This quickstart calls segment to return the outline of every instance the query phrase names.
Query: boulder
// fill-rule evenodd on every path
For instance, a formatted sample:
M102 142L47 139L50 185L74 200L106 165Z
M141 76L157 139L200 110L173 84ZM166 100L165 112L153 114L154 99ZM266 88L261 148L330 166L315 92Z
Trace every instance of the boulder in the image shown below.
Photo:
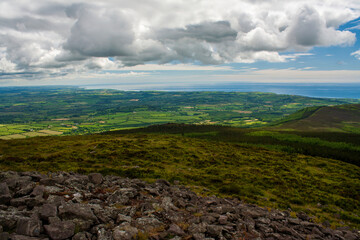
M40 207L39 214L41 219L48 220L49 217L56 217L57 215L57 209L56 205L52 204L45 204Z
M135 239L135 238L139 231L137 228L133 227L129 224L123 224L119 226L118 226L113 229L113 235L112 235L114 240L128 240Z
M60 240L69 238L73 236L75 231L75 224L71 221L63 221L59 222L53 223L49 225L45 225L44 228L46 232L50 237L51 239L56 240Z
M12 197L9 190L7 183L3 182L4 183L0 183L0 204L8 204L10 201Z
M16 232L16 233L20 235L33 236L39 236L41 231L42 224L40 220L36 219L28 218L24 219L19 219L17 223Z
M74 219L77 218L85 220L97 221L97 219L90 207L89 205L77 203L73 204L74 203L66 203L62 205L60 205L58 209L60 218L64 220Z
M178 235L176 236L181 236L185 235L185 233L179 226L175 224L171 224L168 230L166 231L169 232L171 234Z
M92 183L97 185L102 183L103 179L103 178L102 174L98 173L92 173L88 175L89 181Z

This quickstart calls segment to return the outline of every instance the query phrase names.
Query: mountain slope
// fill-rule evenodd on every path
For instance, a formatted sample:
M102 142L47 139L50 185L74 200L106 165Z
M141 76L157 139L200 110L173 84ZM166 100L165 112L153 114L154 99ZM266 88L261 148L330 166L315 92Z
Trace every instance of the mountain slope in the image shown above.
M331 106L327 106L316 108L309 108L296 113L284 119L282 125L274 127L277 129L296 130L301 131L342 131L349 132L354 131L359 132L360 126L360 104L350 104L348 105Z
M98 172L133 178L140 178L151 181L162 178L172 182L176 180L183 184L191 186L203 194L213 194L236 197L249 203L253 203L274 208L286 209L290 208L296 211L303 211L316 217L316 221L323 221L328 220L337 226L345 221L348 225L359 227L360 223L360 196L358 190L360 186L360 168L354 165L335 160L267 150L263 148L247 146L242 146L238 144L204 140L180 136L153 134L114 134L108 135L98 135L55 137L40 137L16 140L0 141L0 169L4 170L27 171L71 171L83 173Z

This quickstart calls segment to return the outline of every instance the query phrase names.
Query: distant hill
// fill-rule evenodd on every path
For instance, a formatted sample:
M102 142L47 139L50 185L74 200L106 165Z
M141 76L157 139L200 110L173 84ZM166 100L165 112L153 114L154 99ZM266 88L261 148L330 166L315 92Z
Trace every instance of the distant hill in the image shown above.
M281 121L281 124L275 127L277 129L289 130L308 131L328 131L349 132L353 132L360 133L360 104L347 104L345 105L332 106L314 107L306 108L288 116L288 117Z

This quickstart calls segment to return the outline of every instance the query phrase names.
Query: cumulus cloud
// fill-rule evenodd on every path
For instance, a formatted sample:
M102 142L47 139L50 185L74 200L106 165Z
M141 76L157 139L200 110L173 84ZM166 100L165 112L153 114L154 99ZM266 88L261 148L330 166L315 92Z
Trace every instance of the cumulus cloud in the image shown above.
M251 63L257 61L284 62L296 59L298 55L290 55L285 52L306 52L315 47L352 45L356 40L355 34L347 30L338 30L339 26L360 16L360 4L357 0L330 1L312 0L265 1L235 0L222 1L212 0L164 1L156 0L141 0L137 1L117 0L95 1L69 0L61 3L55 0L30 2L30 0L17 1L3 0L0 4L0 72L39 72L53 74L65 74L69 72L104 69L118 69L126 67L147 64L190 63L217 64L235 62ZM358 51L353 56L358 57Z

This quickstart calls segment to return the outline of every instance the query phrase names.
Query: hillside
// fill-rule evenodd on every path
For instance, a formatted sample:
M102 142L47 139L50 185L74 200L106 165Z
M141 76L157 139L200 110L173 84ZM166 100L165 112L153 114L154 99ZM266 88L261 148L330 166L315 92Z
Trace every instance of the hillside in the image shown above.
M290 130L303 131L328 131L351 132L356 132L360 133L360 104L347 104L349 105L329 106L307 108L291 115L283 120L283 123L278 126L274 127L274 129Z
M201 197L182 185L172 185L162 178L151 184L137 179L127 179L109 175L105 177L98 173L92 173L87 176L69 172L50 173L46 175L35 172L0 172L0 196L1 206L0 213L1 239L24 240L45 240L49 239L60 240L66 239L79 240L97 239L101 240L162 239L171 239L175 240L186 239L202 240L209 239L237 240L270 239L339 239L354 240L359 239L360 233L343 228L331 229L328 224L321 225L313 222L313 218L302 212L297 214L245 204L235 199L223 199L215 197Z
M252 146L244 146L234 143L219 142L179 136L159 134L130 134L112 133L107 135L99 135L52 137L38 137L26 139L0 141L0 166L2 170L54 172L59 171L72 171L82 173L99 172L106 175L111 174L126 177L143 179L151 182L161 178L165 179L171 182L178 181L182 184L187 185L197 192L206 195L214 194L224 197L235 197L248 203L253 203L271 208L290 209L296 212L302 211L312 216L316 222L323 222L328 221L334 226L348 225L359 228L360 222L360 196L358 190L360 186L360 168L354 165L331 159L307 156L299 154L274 151Z

